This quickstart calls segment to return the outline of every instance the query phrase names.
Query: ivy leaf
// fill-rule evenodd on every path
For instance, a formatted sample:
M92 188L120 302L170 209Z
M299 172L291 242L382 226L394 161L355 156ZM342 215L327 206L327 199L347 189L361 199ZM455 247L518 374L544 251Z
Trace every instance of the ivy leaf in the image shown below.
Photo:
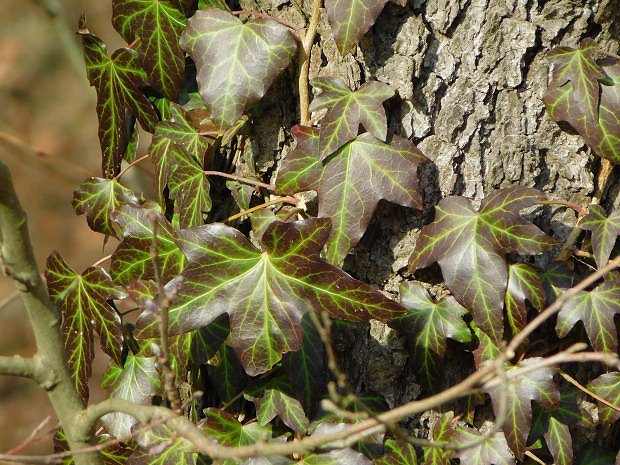
M417 455L414 447L410 444L404 444L391 439L387 439L384 445L386 451L385 455L372 461L374 465L417 465L418 463Z
M283 366L287 371L289 380L293 386L296 396L300 401L308 415L312 416L315 412L315 404L326 387L324 356L325 350L317 329L309 315L302 317L302 342L299 350L285 354L283 358Z
M436 217L433 223L423 227L409 262L409 268L413 272L438 261L447 286L461 304L471 311L477 326L489 335L494 343L499 344L503 335L503 305L508 282L508 273L505 254L511 252L522 254L538 254L550 249L555 242L531 223L520 216L518 211L536 204L545 198L541 191L517 186L492 192L484 200L478 212L474 210L469 200L454 196L442 199L436 207Z
M554 409L559 406L560 398L560 393L552 378L558 369L547 367L541 367L533 370L513 379L509 379L505 389L501 386L489 390L494 411L498 416L502 390L506 391L507 399L508 415L504 428L506 439L510 447L518 459L522 461L526 448L526 442L532 423L532 409L531 402L534 400L549 409ZM526 367L540 363L541 358L536 357L523 360L514 366L507 364L507 374L517 369Z
M584 39L578 49L567 47L556 47L548 55L555 66L550 87L543 100L551 117L554 121L567 123L580 134L586 143L600 156L608 159L616 164L620 162L620 123L616 115L620 108L620 62L607 58L605 63L599 59L604 58L593 39Z
M588 386L589 389L612 404L617 406L620 405L620 372L611 372L600 376L591 382ZM619 419L620 419L620 412L613 409L600 403L599 404L600 411L599 416L600 420L603 424L610 425Z
M133 453L129 460L128 465L196 465L198 456L193 445L187 440L181 437L176 437L173 431L165 425L161 425L153 428L140 436L139 441L141 447Z
M175 0L113 0L112 5L113 12L112 19L113 26L129 44L140 37L137 47L143 65L146 70L149 82L156 90L172 101L176 101L185 75L185 63L184 54L179 45L179 38L185 28L187 20L184 13L178 8Z
M443 444L448 444L455 434L455 432L451 426L454 416L454 412L447 412L439 418L433 427L432 432L432 438L434 443ZM423 447L424 457L423 463L426 465L449 465L450 463L451 451L437 447Z
M155 280L150 250L153 239L153 224L149 217L150 210L129 205L124 205L114 213L112 219L122 228L125 237L111 257L110 273L115 282L121 285L126 286L137 280ZM164 280L170 280L182 271L185 260L183 255L174 241L174 230L170 224L161 214L154 212L157 219L157 228L158 256L161 263L161 272Z
M313 87L323 91L314 98L310 106L310 111L316 111L325 108L329 109L321 122L319 150L319 157L321 161L348 142L356 138L360 124L377 139L385 142L387 135L387 118L382 103L394 95L394 91L386 84L376 81L367 82L354 92L338 77L325 77L312 80Z
M221 399L224 403L228 403L243 391L248 379L233 349L227 345L223 344L219 349L219 356L216 361L208 366L208 374L214 384L215 388Z
M559 408L555 410L548 410L536 404L534 404L532 425L528 442L531 443L543 436L551 454L554 459L554 463L558 465L572 465L573 459L573 453L572 438L568 424L575 424L574 417L575 414L580 415L577 405L566 407L566 401L565 390L561 394L561 403ZM569 400L574 400L574 395L571 395ZM567 422L564 417L567 417L569 421Z
M327 246L327 260L336 265L340 265L352 247L360 240L372 218L375 209L380 200L386 200L401 205L421 209L422 205L417 174L418 166L428 160L409 140L395 137L391 145L387 145L367 133L361 135L341 148L321 167L318 154L319 130L297 127L292 131L297 141L297 148L289 154L283 163L276 184L278 191L289 194L302 191L316 190L319 198L319 217L332 217L333 227ZM292 175L291 171L301 171Z
M533 267L520 263L515 264L510 264L508 268L508 281L505 299L505 306L509 324L514 336L524 328L527 323L527 312L526 301L529 301L534 308L539 311L544 310L545 304L546 296L541 279L537 271Z
M375 22L388 0L326 0L325 5L329 24L333 31L336 43L341 54L344 55L349 52L366 33Z
M618 235L620 235L620 209L615 210L607 217L604 209L598 205L590 205L588 208L588 214L583 218L579 224L582 229L592 231L592 247L594 252L596 263L599 268L603 267L607 264L616 241Z
M460 460L461 465L515 465L515 459L510 453L506 439L502 433L498 432L476 446L458 450L454 453ZM480 439L483 435L477 431L469 427L460 428L455 438L456 445L463 445Z
M438 366L444 358L447 338L462 342L470 342L472 335L462 316L469 313L451 295L436 302L432 299L422 284L417 282L404 282L400 288L401 303L407 310L407 315L390 322L390 326L402 331L410 340L414 348L414 359L426 383L427 387L432 389L441 370Z
M140 92L139 87L146 85L146 74L140 66L137 51L122 47L109 56L101 39L90 33L86 26L84 16L80 20L79 34L82 38L88 78L97 93L97 111L99 122L99 139L103 155L102 166L103 175L107 178L112 178L119 172L123 157L130 141L132 123L126 119L126 110L131 111L145 130L152 133L159 118L148 99Z
M544 271L541 275L544 290L547 297L546 304L547 306L552 304L561 293L574 286L577 277L575 273L568 268L564 262L552 262Z
M241 424L232 414L222 410L211 408L207 408L204 412L206 416L206 422L202 425L207 436L212 437L224 446L235 447L243 446L253 444L262 439L271 439L271 425L261 426L256 422L249 423L245 425Z
M260 425L264 426L268 424L278 415L284 423L294 431L303 434L307 431L310 422L306 416L300 402L294 397L291 386L283 376L275 376L265 381L259 382L245 392L244 397L255 404L257 419Z
M123 368L110 364L102 382L102 387L109 387L109 397L127 400L139 405L146 405L159 390L161 386L157 368L156 357L137 356L130 353L127 357ZM138 420L131 416L115 412L103 416L101 420L104 425L111 434L117 437L124 437L130 434L133 426L137 424Z
M320 454L313 453L305 455L301 460L294 463L298 465L372 465L372 462L364 455L349 448L344 449L340 449Z
M113 283L109 275L101 267L89 267L81 274L77 274L62 258L58 252L54 252L48 259L45 274L51 299L58 305L61 310L63 319L61 327L64 341L64 346L69 368L76 386L86 404L88 400L88 381L91 374L92 362L94 358L94 343L93 328L99 334L102 350L112 358L117 364L121 364L121 354L123 346L123 330L120 318L115 309L106 301L114 299L122 299L128 296Z
M597 351L610 352L617 352L618 344L614 315L620 313L620 276L616 273L611 273L608 280L591 291L580 291L566 302L558 314L556 326L556 331L559 337L565 337L578 321L582 321L593 348Z
M472 321L471 325L475 335L478 340L478 347L473 351L474 359L477 369L486 361L496 359L501 353L499 346L492 341L486 333L481 330Z
M200 10L210 8L217 8L230 11L229 7L224 0L199 0L198 3L198 9Z
M200 165L194 161L189 153L179 145L173 143L172 159L170 162L174 164L174 170L168 182L170 197L175 200L175 209L179 215L180 228L187 228L204 224L204 216L212 209L212 203L210 195L210 184Z
M296 43L290 31L284 26L270 19L256 18L244 23L229 12L214 7L204 10L199 10L188 22L187 28L181 36L180 45L196 61L198 86L202 97L213 121L223 130L237 121L248 107L262 98L277 75L288 66L297 49Z
M92 177L81 184L74 192L72 206L77 215L86 214L87 222L90 228L94 231L110 236L117 237L117 233L114 229L111 217L113 212L120 206L125 204L140 205L140 201L132 190L123 187L115 178L107 179Z
M327 311L336 318L352 321L362 321L373 318L385 321L400 315L404 309L369 286L353 279L343 271L322 261L319 256L330 232L330 221L327 217L292 223L273 222L266 230L261 241L263 251L258 250L236 229L220 224L212 224L179 232L178 243L191 264L183 272L185 283L179 293L177 303L171 307L169 317L171 334L193 330L204 326L223 313L229 313L231 320L231 343L248 374L255 375L266 372L281 359L281 354L299 349L301 341L301 319L307 311ZM145 313L139 319L138 326L143 336L156 333L156 323L152 315Z

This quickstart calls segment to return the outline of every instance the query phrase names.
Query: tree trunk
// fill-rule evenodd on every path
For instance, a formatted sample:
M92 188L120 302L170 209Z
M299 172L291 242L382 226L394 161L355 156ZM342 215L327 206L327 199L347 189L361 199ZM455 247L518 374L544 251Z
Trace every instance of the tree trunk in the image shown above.
M600 164L579 136L565 134L546 114L542 100L551 74L545 54L556 45L576 47L583 38L593 37L604 50L618 52L620 34L620 0L410 0L405 8L389 2L377 21L351 56L339 55L324 14L311 58L310 77L340 75L354 88L367 80L379 80L392 86L398 94L387 105L390 132L412 139L433 162L421 174L425 208L421 213L385 203L380 204L371 227L346 262L346 271L391 293L396 293L401 282L410 278L405 268L420 228L432 218L433 207L442 196L464 195L478 202L493 189L517 185L540 188L552 198L587 204L595 189L595 180ZM353 331L357 334L337 333L335 343L352 384L360 390L379 392L393 405L413 399L420 393L403 340L383 325L374 322L369 326ZM276 168L272 146L283 146L282 157L290 150L291 140L284 134L298 119L293 71L277 82L266 99L279 111L269 111L257 130L261 149L258 165L264 172ZM240 0L242 9L262 11L302 25L312 1ZM535 223L561 241L575 224L575 214L567 209L548 206L534 211ZM445 384L454 383L460 363L451 364ZM619 188L612 188L603 204L615 203ZM430 273L424 277L439 283L441 278Z

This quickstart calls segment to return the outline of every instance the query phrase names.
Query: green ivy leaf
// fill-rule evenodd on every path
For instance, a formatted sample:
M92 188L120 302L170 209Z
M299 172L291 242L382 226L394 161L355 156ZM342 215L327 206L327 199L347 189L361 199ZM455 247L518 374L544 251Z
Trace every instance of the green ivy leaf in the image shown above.
M606 282L600 285L591 291L580 291L566 302L558 314L556 326L556 331L559 337L566 337L578 321L582 322L594 350L606 352L617 352L618 342L616 328L613 315L620 313L620 276L616 273L610 273Z
M454 416L454 412L447 412L439 418L433 427L432 432L432 438L433 442L446 444L450 442L455 433L451 426ZM437 447L423 447L424 458L423 465L450 465L451 451Z
M567 47L556 47L548 55L555 66L550 87L544 98L547 110L554 121L567 123L579 133L587 144L600 156L616 163L620 163L620 124L617 115L620 110L620 62L607 58L606 63L600 60L603 56L593 39L584 39L578 49Z
M245 425L241 424L232 414L222 410L211 408L207 408L204 412L206 416L206 421L202 426L205 433L216 440L223 446L236 447L253 444L262 439L271 439L271 425L261 426L256 422L252 422Z
M347 448L345 449L334 450L326 453L319 454L313 453L305 455L301 460L294 463L298 465L372 465L371 461L361 453L357 452L352 449Z
M616 209L607 217L604 209L598 205L590 205L588 208L588 214L583 218L579 224L580 228L591 231L592 237L592 247L594 252L596 263L599 268L603 267L607 264L616 241L618 235L620 235L620 209Z
M422 284L417 282L404 282L400 288L401 303L408 310L406 315L390 322L390 326L402 331L410 340L414 348L414 359L425 382L427 388L433 388L441 370L438 366L444 358L447 338L462 342L471 342L472 334L462 317L469 313L451 296L446 297L437 302L432 299Z
M529 301L532 306L538 311L542 311L545 306L546 295L543 286L539 273L532 267L523 263L510 264L508 268L508 281L505 298L505 306L509 325L514 336L523 329L527 323L527 312L526 301Z
M310 423L304 412L302 405L294 396L292 387L283 375L272 377L266 380L260 380L252 386L244 393L244 397L255 404L257 419L260 425L264 426L268 424L277 416L281 418L284 423L294 431L304 434L307 430Z
M112 25L129 44L140 37L140 41L136 47L139 53L143 66L146 70L150 85L170 100L176 101L185 76L185 63L184 54L179 45L179 38L186 26L187 21L184 13L178 9L176 0L112 0Z
M198 5L198 9L200 10L210 8L218 8L224 10L230 11L230 7L228 6L224 0L199 0Z
M282 361L284 367L288 374L289 381L293 385L296 396L300 401L308 415L312 416L315 412L316 403L326 386L324 356L325 350L316 327L308 314L302 318L302 342L299 350L285 354Z
M292 132L297 141L297 148L287 156L282 165L276 185L279 191L289 194L301 191L316 190L319 198L319 217L332 217L333 227L327 246L327 261L339 266L350 250L360 240L372 218L375 209L380 200L386 200L401 205L421 209L422 204L417 173L419 165L428 160L409 140L395 137L390 145L385 144L368 133L363 134L342 147L328 160L319 172L318 151L318 129L294 128ZM297 174L289 173L297 170Z
M620 405L620 372L611 372L600 376L588 384L588 388L598 395L616 406ZM600 403L599 404L600 411L599 416L600 420L603 424L610 425L619 419L620 419L620 412L613 409Z
M458 450L455 452L455 456L459 458L462 465L515 465L515 459L510 453L506 439L502 433L498 432L476 446ZM484 435L469 427L464 428L459 428L455 439L456 445L463 445L479 439Z
M474 320L479 328L488 334L494 343L499 344L503 335L503 305L508 282L508 273L505 253L510 252L522 254L538 254L550 249L555 244L552 239L519 215L520 210L535 205L546 197L537 189L517 187L493 191L484 200L478 212L474 210L469 200L462 197L450 197L442 199L436 207L436 220L431 224L423 227L409 262L409 268L413 272L438 261L447 286L461 304L472 312Z
M225 403L229 402L242 392L246 385L248 380L247 376L233 349L227 345L223 344L219 349L219 357L207 367L209 376L213 381L215 388L221 399Z
M139 440L140 448L132 454L127 465L196 465L198 456L193 445L186 439L179 437L175 437L175 433L165 425L161 425L153 428L140 436Z
M577 460L577 464L582 465L618 465L617 460L618 456L613 455L617 453L604 447L603 448L600 444L592 443L586 446L579 455Z
M391 439L387 439L384 445L386 451L385 455L372 461L374 465L418 465L418 460L415 449L411 444L399 442Z
M570 288L575 284L577 276L574 271L569 270L564 262L552 262L544 271L541 275L544 290L547 297L546 305L551 305L556 299L560 295L566 290Z
M107 179L92 177L83 182L74 192L72 206L77 215L86 214L87 222L90 228L94 231L110 236L117 237L117 233L114 229L111 217L113 212L120 206L125 204L140 205L141 202L133 191L124 187L115 179Z
M119 444L111 445L100 451L103 458L104 465L126 465L130 456L133 452L136 446L133 440L129 444L125 443L123 445ZM64 430L58 429L53 437L54 453L68 452L70 450ZM109 434L101 434L95 438L98 444L114 439ZM60 462L63 465L74 465L74 459L71 455Z
M385 142L387 135L387 119L382 102L394 96L394 91L386 84L376 81L367 82L355 91L351 91L347 85L338 77L325 77L312 80L313 87L322 91L319 95L314 98L310 106L312 112L322 109L327 108L327 112L321 123L319 150L319 157L321 161L348 142L356 138L360 124L377 139Z
M325 0L325 5L328 21L333 31L336 43L341 54L344 55L352 49L366 32L372 27L388 0Z
M149 217L150 210L129 205L124 205L114 213L112 219L122 228L125 237L111 257L110 273L115 282L121 285L126 286L137 280L155 280L150 250L153 239L153 224ZM158 254L161 265L161 272L164 280L170 280L182 271L185 261L184 257L174 241L174 230L168 221L160 214L155 212L157 220L157 230Z
M139 405L146 405L159 390L161 386L157 366L156 357L149 357L137 356L129 353L122 368L115 365L109 365L102 383L102 387L107 387L109 391L109 397L127 400ZM130 434L133 426L139 422L132 416L115 412L103 416L101 420L104 425L111 434L117 437L124 437Z
M131 111L145 130L152 133L159 118L148 99L140 92L139 87L146 85L146 74L140 66L137 51L122 47L109 56L104 43L87 29L83 16L80 20L80 29L79 33L82 38L88 78L97 93L97 111L99 122L99 138L103 155L102 166L103 175L107 178L113 178L120 170L122 159L130 142L132 121L126 119L126 110Z
M76 387L86 404L88 400L88 381L90 377L94 355L93 328L100 337L101 349L112 358L116 364L120 364L123 345L123 330L120 318L115 308L108 304L107 300L124 298L128 296L113 283L109 275L101 267L89 267L79 275L64 261L58 252L54 252L48 259L45 274L51 299L58 305L62 313L62 330L65 351L69 368Z
M508 409L508 414L504 429L508 444L519 460L523 459L526 448L526 442L532 423L532 411L531 402L534 400L549 409L554 409L559 406L560 398L560 392L552 378L558 369L547 367L542 367L523 374L517 378L509 379L505 391L507 395ZM488 391L492 401L494 412L498 415L503 386L498 386ZM507 374L517 369L540 363L541 358L527 358L514 366L507 364Z
M236 122L248 107L262 98L277 75L288 66L297 49L296 43L290 31L284 26L270 19L256 18L244 23L229 12L215 8L198 11L189 21L187 28L181 36L180 45L196 61L198 86L202 97L213 121L218 124L221 131Z
M324 218L291 223L273 222L262 237L262 252L256 248L236 229L220 224L211 224L179 232L178 243L190 263L183 273L185 281L179 293L177 303L171 307L169 316L171 334L193 330L206 325L223 313L229 313L231 320L232 345L248 374L255 375L266 372L282 358L280 354L299 349L301 341L301 318L308 311L327 311L336 318L361 322L373 318L384 321L401 315L404 309L369 286L353 279L343 271L321 260L319 254L329 234L331 220ZM137 323L143 337L156 333L156 323L151 313L144 313Z

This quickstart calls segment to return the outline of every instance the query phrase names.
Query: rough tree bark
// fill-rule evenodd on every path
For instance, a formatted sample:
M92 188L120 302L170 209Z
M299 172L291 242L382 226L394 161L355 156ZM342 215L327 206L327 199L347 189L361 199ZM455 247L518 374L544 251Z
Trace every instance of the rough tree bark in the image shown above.
M323 14L318 38L311 55L310 77L339 75L355 87L372 78L390 84L398 93L387 104L391 132L414 140L433 162L421 173L426 207L422 213L382 203L369 230L345 263L349 272L394 294L406 275L406 264L421 226L431 218L432 208L442 196L463 195L479 201L491 190L516 184L540 188L554 198L585 204L592 196L600 163L578 136L568 135L546 116L542 100L551 74L545 55L555 45L577 46L582 39L592 37L607 51L618 52L620 34L620 0L410 0L405 8L389 2L376 23L352 54L341 57ZM336 346L344 355L341 360L355 388L373 391L384 395L390 403L402 403L416 397L420 391L408 361L407 348L400 337L381 324L358 329L354 337L337 333ZM290 151L291 143L284 130L297 122L293 71L289 71L266 96L270 107L257 130L261 150L257 164L262 171L277 171L278 158ZM269 13L303 25L312 1L308 0L240 0L240 8ZM564 208L544 207L534 213L536 223L561 241L575 224L575 213ZM620 187L611 188L603 204L615 203ZM282 152L274 154L273 147L282 147ZM445 381L452 383L458 372Z

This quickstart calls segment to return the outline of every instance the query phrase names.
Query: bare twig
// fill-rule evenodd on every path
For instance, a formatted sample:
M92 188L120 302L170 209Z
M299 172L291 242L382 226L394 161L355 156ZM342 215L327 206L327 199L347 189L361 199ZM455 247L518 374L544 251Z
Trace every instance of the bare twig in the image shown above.
M6 452L5 455L12 455L27 447L32 443L36 442L38 436L41 431L51 420L51 416L48 415L30 434L28 437L19 444ZM52 431L56 431L55 427Z
M161 273L161 266L158 253L158 219L154 212L150 212L149 216L152 222L153 230L153 237L150 251L156 282L158 287L157 318L160 337L160 349L158 355L159 363L163 370L164 374L164 389L172 410L179 415L182 413L180 396L175 383L175 374L170 365L170 357L168 336L169 314L169 308L176 295L177 288L173 286L169 292L165 291Z
M613 404L597 394L593 392L586 387L581 384L565 372L560 372L560 375L567 381L591 397L610 408L619 412L620 412L620 406Z
M2 310L10 304L19 297L19 291L15 291L2 300L0 302L0 311Z
M217 176L222 177L258 187L262 187L271 191L275 191L275 185L266 183L253 179L217 171L211 171L207 170L203 173L208 176Z
M299 68L299 74L298 83L300 103L300 124L306 126L310 124L309 101L309 69L312 46L314 42L320 16L320 12L322 4L322 0L313 0L311 17L308 27L302 37L302 43L298 50Z
M222 222L225 223L232 221L259 210L281 203L289 203L294 205L300 202L296 197L280 197L280 198L261 204L246 210L242 211L223 220Z

